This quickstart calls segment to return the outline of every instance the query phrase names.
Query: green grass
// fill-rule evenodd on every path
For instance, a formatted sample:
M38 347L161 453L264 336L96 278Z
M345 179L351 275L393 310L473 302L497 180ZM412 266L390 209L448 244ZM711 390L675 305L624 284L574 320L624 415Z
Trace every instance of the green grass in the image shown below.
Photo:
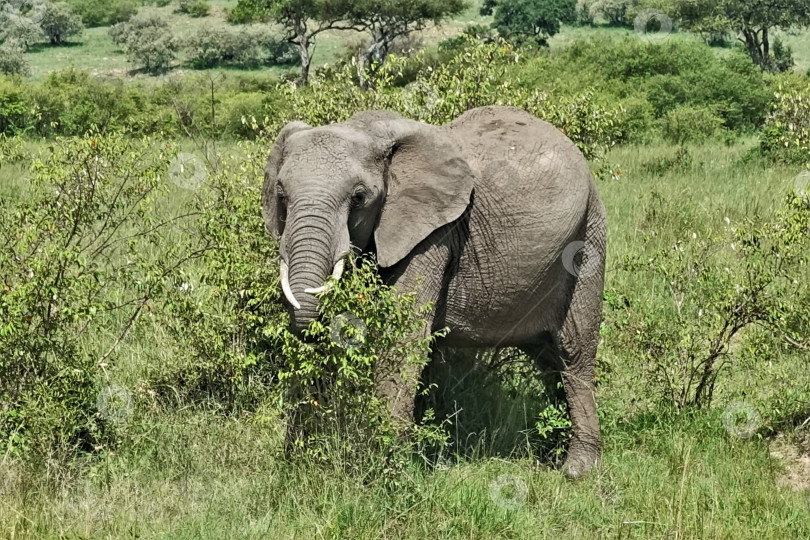
M784 468L791 465L771 457L774 439L738 439L726 433L719 412L731 399L743 399L757 405L767 425L778 414L776 398L782 393L810 387L806 357L795 351L781 354L771 362L742 364L724 374L713 409L675 416L658 409L640 363L605 335L600 350L598 396L605 440L604 463L600 470L579 483L566 480L549 462L534 457L518 442L511 451L497 452L499 438L514 440L514 433L491 431L480 439L471 458L441 460L436 468L426 468L418 456L401 472L383 478L360 478L343 473L338 462L332 469L279 459L280 427L269 412L231 418L204 410L137 410L131 422L122 427L121 445L41 476L28 475L8 456L0 457L0 537L159 538L740 538L773 539L810 537L810 493L782 484ZM728 148L718 141L689 146L692 166L660 174L650 173L651 167L677 150L662 143L614 148L605 160L621 169L621 179L599 181L609 220L609 255L606 288L626 295L632 305L672 301L643 276L622 269L619 263L625 255L638 255L730 221L772 215L800 170L744 158L756 141L745 140ZM135 393L149 372L175 360L171 342L148 318L118 353L111 375ZM473 386L462 389L476 406L463 414L485 416L491 413L490 426L530 424L533 417L519 406L496 407ZM526 485L526 500L510 510L491 496L494 481L502 474L513 475ZM642 242L643 230L649 226L651 208L659 199L668 202L654 220L663 234L651 245ZM24 185L19 167L0 168L0 184L8 195ZM807 431L786 432L790 442ZM509 500L515 493L506 487L500 496Z
M55 492L30 492L23 508L16 499L7 497L0 510L8 537L157 538L609 538L803 538L810 534L809 496L776 487L779 466L769 457L767 443L730 440L713 414L704 418L674 420L665 427L651 429L641 421L615 428L608 437L602 470L583 481L572 483L553 470L533 465L530 461L477 460L428 471L414 465L405 471L394 488L376 482L366 483L329 470L275 461L267 450L275 443L272 429L209 417L177 418L174 423L155 426L140 449L123 455L107 455L80 481L71 481ZM526 498L512 509L504 505L517 495L507 487L492 497L493 481L505 474L526 486Z

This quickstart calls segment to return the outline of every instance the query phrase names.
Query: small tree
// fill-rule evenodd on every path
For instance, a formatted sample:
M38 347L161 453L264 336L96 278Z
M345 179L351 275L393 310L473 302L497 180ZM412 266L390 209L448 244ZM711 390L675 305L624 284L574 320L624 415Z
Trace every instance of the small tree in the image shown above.
M24 48L15 41L8 41L0 44L0 73L8 75L14 75L25 76L30 75L30 67L24 55Z
M48 38L52 45L60 45L64 43L68 37L80 34L84 28L80 17L74 13L68 4L63 2L46 4L41 23L42 30Z
M730 30L738 34L738 39L745 47L754 63L764 69L771 69L775 67L772 63L772 33L776 29L810 25L810 3L806 0L781 0L774 2L766 2L762 0L676 0L676 11L684 29L710 35Z
M24 51L35 43L42 41L45 37L40 24L44 9L44 4L37 2L11 2L7 0L0 0L0 43L13 42L15 47L20 48Z
M547 45L547 39L558 33L562 23L572 23L576 21L576 0L485 0L481 10L481 15L494 15L493 28L497 29L500 35L504 38L519 44L532 41L542 46Z
M144 16L134 18L126 23L120 23L111 27L109 32L114 42L121 45L130 62L142 66L144 70L150 73L161 73L167 71L171 63L175 58L175 54L179 47L166 22L157 16Z
M340 22L345 21L352 4L351 0L238 0L237 6L227 14L230 23L241 23L275 21L284 28L285 40L295 45L298 49L301 60L301 74L300 83L304 85L308 84L312 55L316 37L324 31L336 29L358 29L350 24Z
M445 18L461 13L467 6L463 0L416 0L405 2L398 0L359 0L352 2L348 16L351 23L357 30L370 32L371 40L367 47L361 52L358 72L362 75L366 64L371 61L381 65L390 52L395 40L409 35L415 31L421 31L429 23L439 24Z

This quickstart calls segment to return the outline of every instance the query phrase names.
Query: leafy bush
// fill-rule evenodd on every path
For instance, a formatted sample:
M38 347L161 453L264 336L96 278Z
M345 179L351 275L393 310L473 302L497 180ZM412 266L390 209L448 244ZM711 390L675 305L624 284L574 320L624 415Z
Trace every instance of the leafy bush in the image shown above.
M8 43L19 47L26 51L32 45L43 40L46 36L43 32L38 19L44 6L37 6L37 9L29 12L23 12L12 4L7 3L4 5L0 3L0 43Z
M586 25L591 26L595 24L598 13L595 8L596 0L578 0L576 6L576 22L581 25Z
M0 76L0 133L16 135L25 132L29 127L29 123L30 105L24 94L22 83L18 77L12 77ZM0 66L8 60L9 56L0 56Z
M63 2L58 2L54 3L47 3L40 26L52 45L58 45L64 43L67 38L80 34L83 28L81 17L74 13L68 4Z
M616 26L633 26L633 20L631 16L631 10L639 4L639 0L597 0L593 5L591 9L596 13L598 13L605 17L610 24Z
M701 141L714 135L721 129L724 120L716 115L712 108L704 107L681 106L667 112L661 120L662 134L666 140L682 145L690 141Z
M795 65L792 48L784 43L778 36L773 41L770 61L772 65L771 70L778 72L787 72L793 69Z
M480 11L482 15L493 15L492 27L496 29L501 37L517 44L530 43L538 45L546 45L548 38L558 34L563 23L573 23L576 19L576 0L547 0L540 2L533 0L485 0Z
M228 65L245 68L267 65L289 64L300 60L294 45L274 37L269 27L262 25L250 25L238 28L227 26L204 26L188 39L185 46L189 60L192 66L199 69L213 67L219 65Z
M109 32L114 42L121 45L130 62L140 66L149 73L161 73L167 71L171 63L175 58L175 54L179 47L177 40L173 37L168 24L158 16L151 15L149 16L136 17L125 23L120 23L110 28Z
M775 159L787 162L810 164L810 81L799 77L791 76L780 79L776 82L773 104L762 131L761 148L765 154Z
M573 72L590 73L592 84L597 84L618 93L620 98L629 93L642 93L653 107L655 117L660 118L679 106L711 107L722 118L724 128L735 131L749 131L763 124L770 99L763 73L751 63L747 56L737 50L725 58L718 58L706 44L678 40L669 40L663 43L649 43L636 39L592 39L572 44L557 62Z
M75 12L80 16L84 26L91 27L110 26L122 22L126 22L137 13L137 8L135 3L130 0L68 0L68 3Z
M210 5L204 0L180 0L178 10L178 12L187 14L195 18L203 17L207 16L210 10Z
M91 135L81 139L56 142L45 159L36 158L30 167L33 174L24 199L0 202L5 219L0 220L0 347L4 352L0 362L0 443L5 451L38 461L68 458L76 448L90 449L109 443L117 421L97 408L99 390L110 384L114 348L124 339L146 305L161 292L164 283L182 263L192 257L165 237L167 230L181 218L153 221L152 216L166 188L165 175L167 156L174 154L172 147L149 140L135 142L123 138ZM147 246L162 245L157 257Z
M135 113L134 104L126 97L122 82L104 84L90 76L87 72L74 69L69 69L49 74L40 88L32 92L39 116L39 124L48 134L57 133L63 135L81 135L94 128L113 131L112 127L131 114Z
M14 41L8 41L0 44L0 74L24 76L30 75L30 67L24 53L24 48ZM0 132L4 132L2 128L3 122L0 118ZM4 99L4 96L0 95L0 102ZM0 110L0 117L4 113ZM0 103L1 109L4 104Z
M791 193L782 209L771 220L760 222L749 221L730 224L724 229L693 233L670 247L656 251L652 256L629 257L623 262L622 269L636 273L650 273L662 289L669 292L671 302L661 305L639 305L622 309L620 314L630 331L624 335L636 337L625 344L645 359L650 381L655 385L656 394L665 405L676 408L709 406L716 383L723 370L740 361L741 347L734 346L750 329L762 328L774 344L788 335L801 348L808 347L807 336L795 333L792 322L810 319L806 304L794 300L806 294L806 270L810 255L810 199ZM660 221L653 213L670 211L666 204L676 206L678 202L665 202L659 197L648 213L647 223L643 227L647 240L660 235Z

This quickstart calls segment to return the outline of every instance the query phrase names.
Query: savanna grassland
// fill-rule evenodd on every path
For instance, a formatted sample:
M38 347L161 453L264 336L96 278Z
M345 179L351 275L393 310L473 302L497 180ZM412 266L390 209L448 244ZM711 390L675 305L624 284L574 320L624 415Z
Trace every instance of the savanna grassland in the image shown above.
M0 77L0 345L0 538L810 538L810 237L810 174L810 86L806 32L786 32L797 64L793 73L762 73L740 50L710 47L686 32L650 42L622 28L565 26L545 50L471 39L439 43L469 21L490 22L472 9L441 29L428 31L423 52L390 59L372 76L374 90L359 89L354 65L339 63L345 38L328 35L315 53L332 67L317 71L308 89L279 80L293 66L195 72L179 66L158 77L131 72L103 28L86 29L80 45L30 51L31 77ZM602 467L576 483L560 473L569 423L554 380L534 377L513 350L480 353L445 351L478 370L454 386L454 411L440 430L425 421L406 448L392 436L369 389L369 367L395 349L422 358L427 344L407 341L420 309L375 281L372 265L361 263L323 300L324 320L348 310L363 320L368 331L358 349L336 347L327 323L312 327L313 344L303 344L286 333L276 253L259 214L263 161L281 125L296 118L316 125L341 120L358 110L386 107L424 121L443 124L468 108L492 103L517 105L553 123L577 143L589 159L608 214L608 257L596 387L604 440ZM327 426L292 452L285 452L285 423L293 396ZM327 376L342 382L323 393L289 393ZM179 31L198 22L167 7L147 6L165 12ZM212 2L210 17L221 17L227 2Z

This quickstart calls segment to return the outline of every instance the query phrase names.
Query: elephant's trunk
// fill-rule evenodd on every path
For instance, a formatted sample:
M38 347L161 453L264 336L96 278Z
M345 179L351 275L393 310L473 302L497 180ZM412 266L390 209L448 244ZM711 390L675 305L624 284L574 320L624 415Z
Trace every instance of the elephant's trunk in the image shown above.
M301 219L291 219L288 223L286 243L289 256L287 262L287 286L285 292L288 302L292 306L291 331L298 336L318 314L317 310L318 300L317 294L324 290L323 286L330 274L339 276L343 263L335 264L335 256L334 225L327 219L309 214Z

